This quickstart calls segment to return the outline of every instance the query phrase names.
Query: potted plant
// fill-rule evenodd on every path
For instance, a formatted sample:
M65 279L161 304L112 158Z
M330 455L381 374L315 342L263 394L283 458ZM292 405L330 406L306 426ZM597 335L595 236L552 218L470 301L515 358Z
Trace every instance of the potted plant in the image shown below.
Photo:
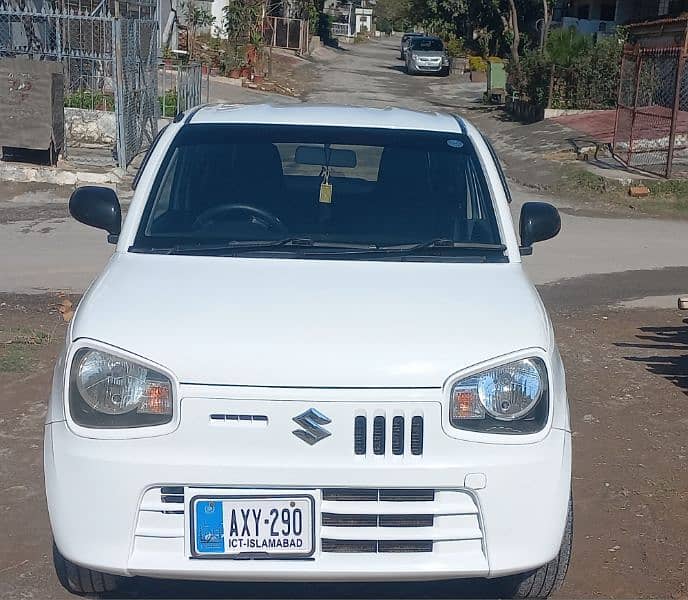
M169 47L165 47L163 51L163 64L167 67L171 67L173 64L173 55L170 48Z

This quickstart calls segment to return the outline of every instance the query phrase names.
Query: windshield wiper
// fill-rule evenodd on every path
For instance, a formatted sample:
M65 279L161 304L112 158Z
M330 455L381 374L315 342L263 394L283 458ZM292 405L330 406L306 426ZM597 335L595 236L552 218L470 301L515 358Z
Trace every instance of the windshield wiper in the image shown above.
M235 241L219 244L208 244L198 243L180 244L165 250L169 254L224 253L236 254L234 253L268 250L279 248L318 248L336 250L342 249L346 250L351 249L363 250L374 249L376 246L366 243L340 242L327 242L317 241L307 237L293 237L278 240L256 241Z
M436 249L441 250L446 249L485 252L498 252L502 253L506 250L506 246L502 244L495 244L468 242L459 242L446 238L438 238L417 243L396 245L380 246L377 251L388 253L393 253L412 254L418 251L431 249L432 250Z

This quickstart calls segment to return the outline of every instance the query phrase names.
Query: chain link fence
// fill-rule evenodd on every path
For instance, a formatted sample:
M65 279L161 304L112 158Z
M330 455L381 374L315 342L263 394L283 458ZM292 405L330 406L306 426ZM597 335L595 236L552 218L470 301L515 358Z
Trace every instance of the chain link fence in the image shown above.
M636 24L629 28L629 42L625 45L622 59L613 147L614 155L627 166L664 177L688 174L688 16L677 19Z
M114 113L117 164L126 168L136 155L145 150L156 134L158 117L173 117L178 113L202 102L202 80L201 65L175 65L173 80L165 81L165 69L159 69L157 0L120 1L112 0L62 0L60 10L45 5L39 9L16 0L0 0L0 57L21 57L37 60L60 61L65 75L64 107ZM162 73L162 89L159 90L159 73Z
M65 88L64 93L65 107L114 111L114 85L113 18L106 13L96 16L77 11L59 12L48 7L39 11L30 8L20 9L13 3L0 0L0 57L24 57L39 60L59 61L63 63Z
M157 132L158 99L157 94L158 87L157 78L158 70L157 21L148 19L120 18L114 21L115 54L117 89L117 153L120 166L128 166L136 155L151 143Z
M623 56L614 140L614 154L627 166L666 177L672 174L672 158L678 148L676 134L680 127L679 118L685 120L684 106L675 114L679 93L685 95L685 72L679 81L677 77L678 69L685 71L685 61L682 57L682 48L675 47L662 49L627 47Z

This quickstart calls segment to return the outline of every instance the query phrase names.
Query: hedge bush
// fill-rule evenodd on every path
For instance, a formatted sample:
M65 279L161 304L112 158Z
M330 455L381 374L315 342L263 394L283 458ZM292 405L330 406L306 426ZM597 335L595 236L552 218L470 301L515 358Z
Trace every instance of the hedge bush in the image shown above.
M543 54L534 50L523 53L518 69L509 64L510 86L519 94L536 106L563 109L597 109L614 108L617 100L622 49L622 42L614 36L599 39L596 43L582 43L572 37L573 46L568 54L559 47L557 53L548 51ZM565 57L560 60L556 55Z

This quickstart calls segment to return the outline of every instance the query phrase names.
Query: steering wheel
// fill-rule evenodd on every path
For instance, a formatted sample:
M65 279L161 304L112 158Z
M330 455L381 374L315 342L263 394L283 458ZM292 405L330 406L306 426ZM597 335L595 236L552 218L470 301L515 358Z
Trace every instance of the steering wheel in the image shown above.
M212 207L204 211L197 217L193 223L192 228L195 229L204 227L214 222L221 215L229 215L233 213L242 213L250 217L251 222L261 225L267 230L274 231L281 233L287 233L287 228L278 217L265 210L249 205L230 203Z

